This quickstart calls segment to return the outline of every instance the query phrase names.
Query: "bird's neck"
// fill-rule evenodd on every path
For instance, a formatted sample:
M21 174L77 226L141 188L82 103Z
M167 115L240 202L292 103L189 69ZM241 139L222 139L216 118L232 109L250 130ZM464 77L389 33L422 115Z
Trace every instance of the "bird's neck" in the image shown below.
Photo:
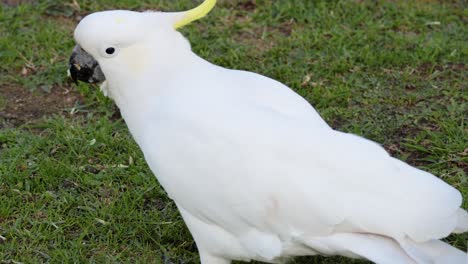
M130 130L137 141L139 137L138 133L145 130L141 126L145 124L145 119L151 114L157 103L167 89L177 89L186 87L177 87L179 83L192 73L206 67L211 64L198 56L189 49L173 54L165 53L153 54L152 62L143 73L132 78L126 78L122 75L118 76L114 79L109 81L109 95L115 102L119 108Z

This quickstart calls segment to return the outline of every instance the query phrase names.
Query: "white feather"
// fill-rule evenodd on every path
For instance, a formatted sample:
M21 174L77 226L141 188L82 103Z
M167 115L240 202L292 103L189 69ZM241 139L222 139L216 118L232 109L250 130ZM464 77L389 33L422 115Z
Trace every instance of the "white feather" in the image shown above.
M175 200L197 244L204 264L227 263L232 259L249 260L253 259L274 262L296 255L337 254L354 257L364 257L380 263L422 263L434 258L432 241L445 237L458 228L466 226L466 217L462 217L461 196L458 191L434 176L391 157L378 144L357 136L335 131L328 126L310 104L288 87L272 79L249 72L230 70L211 64L192 53L186 40L164 22L165 16L160 13L128 13L119 11L94 14L83 20L75 33L76 41L98 60L107 79L109 94L117 103L132 134L142 150L149 165L171 198ZM113 59L100 58L94 46L106 41L105 37L124 41L120 54ZM125 18L124 31L110 28L116 26L114 22L116 16ZM451 249L449 255L460 256L459 250ZM96 33L99 28L108 29L104 35ZM145 65L135 71L140 61ZM126 40L126 30L132 31Z

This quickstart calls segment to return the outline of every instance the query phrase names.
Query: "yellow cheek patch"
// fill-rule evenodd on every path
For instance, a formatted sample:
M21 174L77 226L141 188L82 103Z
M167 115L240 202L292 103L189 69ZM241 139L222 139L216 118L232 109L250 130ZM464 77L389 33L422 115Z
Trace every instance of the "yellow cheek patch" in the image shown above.
M124 19L120 17L117 17L115 20L116 23L118 24L122 24L124 21Z
M138 76L145 72L148 66L149 62L147 50L145 46L136 46L136 45L126 50L122 50L119 54L119 57L121 57L122 63L128 67L125 68L133 74L131 75Z

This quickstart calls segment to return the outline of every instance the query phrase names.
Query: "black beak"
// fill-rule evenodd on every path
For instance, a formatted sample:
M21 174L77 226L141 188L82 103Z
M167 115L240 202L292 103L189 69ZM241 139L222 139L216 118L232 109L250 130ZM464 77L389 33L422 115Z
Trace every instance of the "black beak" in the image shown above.
M78 83L78 80L89 83L100 83L105 81L105 77L98 62L89 54L78 45L76 45L73 51L69 61L69 69L70 75L72 79L75 83Z

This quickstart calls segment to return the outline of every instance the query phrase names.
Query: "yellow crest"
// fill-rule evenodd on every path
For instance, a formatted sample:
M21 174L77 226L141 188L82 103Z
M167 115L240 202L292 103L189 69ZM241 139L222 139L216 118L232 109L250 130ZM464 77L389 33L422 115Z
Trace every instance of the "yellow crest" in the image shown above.
M205 0L202 4L195 8L191 10L184 12L182 18L174 24L174 28L176 29L184 26L207 15L214 7L216 3L216 0Z

